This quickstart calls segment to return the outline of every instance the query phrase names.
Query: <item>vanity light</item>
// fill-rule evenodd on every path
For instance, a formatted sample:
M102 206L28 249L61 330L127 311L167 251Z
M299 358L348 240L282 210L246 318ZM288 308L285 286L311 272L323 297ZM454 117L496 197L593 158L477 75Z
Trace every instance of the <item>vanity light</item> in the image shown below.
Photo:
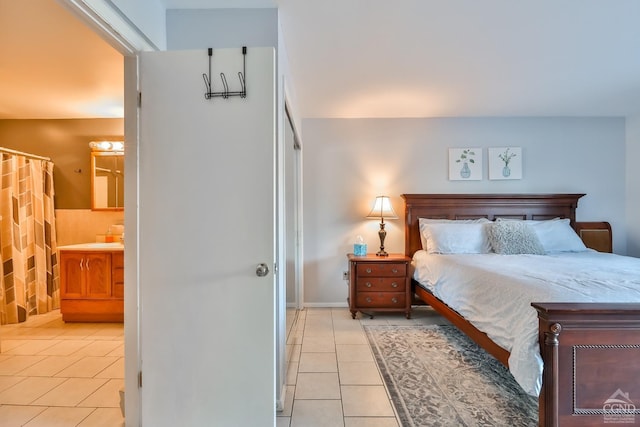
M375 254L378 256L388 256L388 254L384 248L384 242L386 235L384 219L398 219L398 215L394 211L388 196L377 196L372 209L366 218L375 219L380 219L380 229L378 233L380 240L380 251Z
M92 141L88 144L93 151L111 151L115 152L120 151L124 151L124 142L120 141Z

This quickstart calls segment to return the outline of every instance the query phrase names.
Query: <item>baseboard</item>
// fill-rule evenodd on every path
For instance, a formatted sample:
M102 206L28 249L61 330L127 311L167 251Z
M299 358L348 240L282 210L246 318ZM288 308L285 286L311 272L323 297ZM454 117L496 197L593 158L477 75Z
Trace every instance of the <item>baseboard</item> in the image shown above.
M306 302L303 304L304 308L348 308L348 303L346 302L322 303L312 303Z
M286 385L282 385L280 394L280 398L276 400L276 411L281 413L284 409L284 404L286 393L287 386Z

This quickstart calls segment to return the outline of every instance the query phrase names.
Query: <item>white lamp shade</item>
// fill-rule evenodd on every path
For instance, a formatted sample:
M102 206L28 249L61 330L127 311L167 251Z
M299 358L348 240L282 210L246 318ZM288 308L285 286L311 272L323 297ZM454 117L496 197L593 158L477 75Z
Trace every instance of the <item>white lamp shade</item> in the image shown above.
M377 196L374 205L371 211L367 216L367 218L372 218L379 219L377 218L392 219L397 219L398 217L393 208L391 204L389 196Z

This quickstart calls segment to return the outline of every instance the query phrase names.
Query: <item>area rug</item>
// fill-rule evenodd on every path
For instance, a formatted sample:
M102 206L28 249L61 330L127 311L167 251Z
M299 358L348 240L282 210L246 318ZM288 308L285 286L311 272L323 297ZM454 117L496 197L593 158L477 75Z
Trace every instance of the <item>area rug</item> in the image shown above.
M538 407L537 398L527 395L515 381L507 369L453 326L398 326L364 325L365 330L384 381L403 427L436 426L538 426Z

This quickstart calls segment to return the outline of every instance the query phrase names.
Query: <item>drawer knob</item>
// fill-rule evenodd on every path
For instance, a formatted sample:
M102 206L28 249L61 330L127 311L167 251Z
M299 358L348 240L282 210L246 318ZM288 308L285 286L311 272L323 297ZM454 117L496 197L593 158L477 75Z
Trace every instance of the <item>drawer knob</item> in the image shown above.
M367 282L366 285L366 287L371 288L372 286L373 285L369 282Z
M398 286L397 282L393 282L391 285L391 287L395 288L399 287Z
M394 274L398 273L398 269L397 268L393 268L392 271Z
M394 297L391 299L392 303L396 304L394 303L398 303L398 299Z
M372 301L373 300L369 297L367 297L366 300L366 302L371 303Z
M371 268L367 268L366 270L366 274L367 272L368 274L372 273L372 272Z

